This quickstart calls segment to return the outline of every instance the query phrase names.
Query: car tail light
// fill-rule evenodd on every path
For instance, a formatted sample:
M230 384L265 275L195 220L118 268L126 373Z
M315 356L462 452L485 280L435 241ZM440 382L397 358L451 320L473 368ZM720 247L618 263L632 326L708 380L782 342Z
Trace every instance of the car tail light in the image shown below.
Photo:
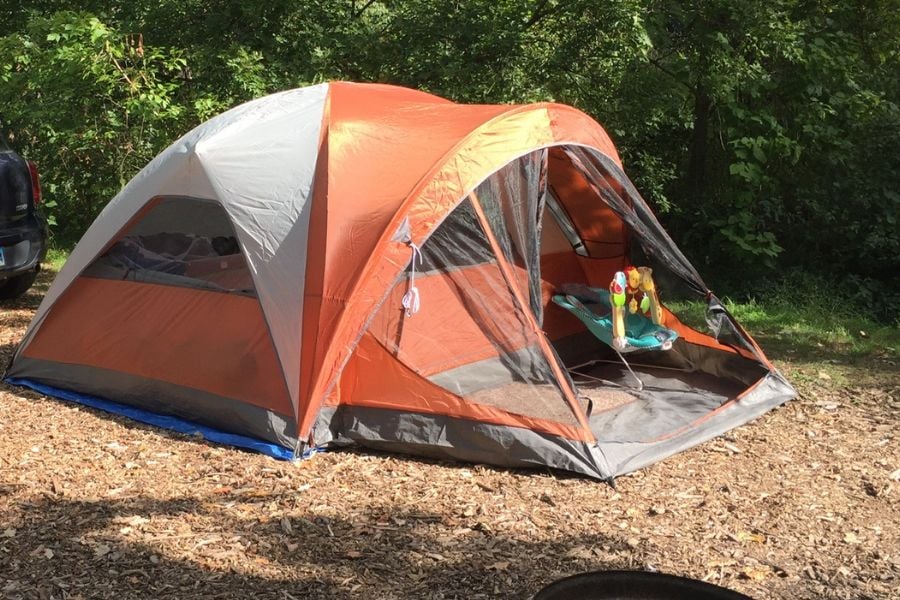
M28 165L32 184L33 202L35 206L40 204L42 196L38 172L35 162L28 161Z

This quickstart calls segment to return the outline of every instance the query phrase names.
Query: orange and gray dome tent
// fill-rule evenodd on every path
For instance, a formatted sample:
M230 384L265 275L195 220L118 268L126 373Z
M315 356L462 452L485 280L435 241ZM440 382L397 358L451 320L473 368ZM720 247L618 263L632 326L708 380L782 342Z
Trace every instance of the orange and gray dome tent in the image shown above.
M553 467L610 480L733 428L792 398L795 391L701 280L622 171L617 151L604 129L584 113L562 104L460 105L423 92L387 85L334 82L278 93L243 104L198 126L152 160L105 208L79 242L40 305L7 370L6 381L144 421L285 458L305 457L317 449L355 444L380 450L517 467ZM663 302L663 325L678 336L670 350L634 353L626 364L577 318L553 302L553 296L570 286L606 290L614 274L630 264L651 264ZM669 308L704 308L709 327L688 327Z

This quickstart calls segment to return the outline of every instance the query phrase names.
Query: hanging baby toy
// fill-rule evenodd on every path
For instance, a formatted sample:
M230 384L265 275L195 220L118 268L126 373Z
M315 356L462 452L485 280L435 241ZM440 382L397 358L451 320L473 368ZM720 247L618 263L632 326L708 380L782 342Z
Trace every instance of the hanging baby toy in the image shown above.
M618 350L622 350L626 345L625 320L625 306L630 314L636 314L640 312L642 316L648 316L656 326L661 326L663 318L662 310L658 297L655 284L652 278L652 269L648 267L637 267L629 266L623 271L616 272L610 284L610 302L612 314L613 346Z
M624 314L626 302L626 294L627 282L625 273L621 272L616 272L610 284L610 303L612 311L612 323L613 345L616 350L621 350L625 348L626 342L625 337Z
M652 321L656 325L662 325L663 317L662 309L658 297L655 284L652 277L652 269L649 267L637 267L641 277L640 286L644 295L641 301L641 311L649 315Z
M625 292L627 300L629 313L636 314L640 308L643 313L645 309L643 299L644 295L640 287L641 281L641 275L637 268L630 266L625 269L624 273L627 281L627 284Z

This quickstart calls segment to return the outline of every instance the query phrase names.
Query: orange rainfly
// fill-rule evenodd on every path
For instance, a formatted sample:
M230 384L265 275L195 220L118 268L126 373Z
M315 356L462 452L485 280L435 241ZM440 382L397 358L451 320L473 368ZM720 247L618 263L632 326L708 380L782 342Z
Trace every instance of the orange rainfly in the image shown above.
M515 467L557 468L605 480L639 468L740 424L791 398L794 391L705 285L625 175L614 145L599 123L574 108L552 103L521 105L462 105L416 90L386 85L333 82L262 97L214 117L172 143L113 198L82 239L43 300L6 373L6 381L158 425L288 459L311 455L316 449L357 445L381 450ZM604 333L610 310L609 283L614 274L633 264L652 266L662 302L672 302L655 324L636 313L626 318L627 347L613 347ZM697 326L670 308L696 305L706 308L709 325Z

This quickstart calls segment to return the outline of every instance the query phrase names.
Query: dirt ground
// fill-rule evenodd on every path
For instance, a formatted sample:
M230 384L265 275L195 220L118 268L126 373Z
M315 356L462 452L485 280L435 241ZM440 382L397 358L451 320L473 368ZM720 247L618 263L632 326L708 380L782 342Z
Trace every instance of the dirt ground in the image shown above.
M526 598L556 578L596 569L647 569L704 579L759 598L833 599L900 598L900 368L890 352L848 364L838 351L823 349L815 356L800 358L794 349L771 353L800 391L800 398L748 425L617 482L617 487L557 473L513 471L368 453L332 452L295 465L173 434L9 386L0 386L0 599L164 598ZM45 275L36 290L14 306L0 308L0 361L5 364L31 317L49 278Z

